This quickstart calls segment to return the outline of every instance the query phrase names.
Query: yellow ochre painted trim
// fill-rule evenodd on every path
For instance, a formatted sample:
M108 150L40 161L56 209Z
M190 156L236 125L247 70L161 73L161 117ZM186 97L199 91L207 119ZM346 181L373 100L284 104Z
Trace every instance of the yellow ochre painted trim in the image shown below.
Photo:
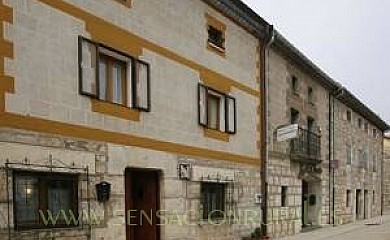
M10 113L4 113L0 119L0 125L5 127L28 130L51 134L55 134L104 142L109 142L114 144L144 148L153 150L178 154L189 155L203 158L207 158L254 165L260 165L260 160L256 158L245 156L228 153L225 152L190 146L157 140L149 138L132 135L113 132L65 123L33 117L28 117Z
M12 77L5 75L5 58L13 58L14 56L13 48L13 44L4 38L4 26L5 22L13 23L13 9L9 7L4 5L3 0L0 0L0 116L5 112L5 92L14 92L14 80Z
M73 137L105 142L122 145L138 147L158 151L194 156L219 160L223 160L238 163L242 163L259 166L260 164L260 159L213 150L168 142L142 137L86 127L28 116L24 116L12 113L5 112L5 96L6 92L14 92L14 78L9 76L4 76L4 56L0 56L0 126L18 129L22 129L51 134L56 134ZM2 0L0 0L0 8L1 12L0 23L0 40L6 42L3 38L3 24L5 20L12 22L13 16L11 8L4 6ZM40 0L44 2L67 9L73 13L73 16L83 18L86 13L67 4L62 1ZM13 48L7 47L8 51L2 52L7 56L13 56ZM97 18L91 16L92 19L97 21L97 23L93 23L88 26L92 28L101 23ZM209 74L210 72L198 65L200 69ZM242 85L241 87L247 90L256 91ZM185 60L185 59L173 54L172 56L179 58L177 59ZM136 53L139 50L139 56L142 52L142 49L136 49ZM124 35L129 36L123 31L119 31ZM170 51L162 49L169 55ZM94 30L101 31L101 27ZM115 35L111 31L109 34ZM118 44L124 44L122 41ZM108 23L103 24L108 26ZM113 47L117 47L115 44Z
M106 44L118 50L123 51L135 57L142 55L143 49L147 49L195 70L203 74L213 75L215 77L215 81L221 82L220 85L224 85L228 88L234 87L253 96L260 96L260 91L247 86L239 82L225 76L184 57L177 54L172 51L157 45L148 40L142 38L109 22L75 6L72 5L62 0L39 0L39 1L64 12L85 22L87 31L91 34L93 40Z
M216 130L205 128L204 131L204 135L205 137L221 141L225 142L229 142L230 140L230 134Z
M208 27L209 26L211 26L218 30L222 31L224 33L226 30L226 25L216 18L207 13L205 14L206 18Z
M127 120L134 121L140 121L140 115L141 113L139 111L122 106L121 106L117 104L106 102L99 100L95 99L91 99L92 109L93 112L99 113Z

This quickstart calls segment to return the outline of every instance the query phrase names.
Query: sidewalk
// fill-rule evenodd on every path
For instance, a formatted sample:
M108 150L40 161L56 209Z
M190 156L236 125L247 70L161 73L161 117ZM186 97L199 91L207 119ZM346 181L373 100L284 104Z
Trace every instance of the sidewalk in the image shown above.
M322 228L311 232L303 233L294 236L282 238L282 240L318 240L333 239L337 236L338 238L341 235L348 235L348 234L363 230L366 228L369 229L369 223L373 224L382 222L381 226L386 225L390 225L390 215L386 215L381 218L369 219L371 220L358 221L358 222L334 227L329 225L325 226ZM387 238L390 239L390 236ZM352 238L347 238L350 239Z

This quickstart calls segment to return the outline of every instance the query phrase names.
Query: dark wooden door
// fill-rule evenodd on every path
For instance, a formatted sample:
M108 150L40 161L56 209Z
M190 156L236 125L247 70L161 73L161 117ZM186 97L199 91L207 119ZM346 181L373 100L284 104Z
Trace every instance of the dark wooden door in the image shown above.
M158 218L156 218L156 214L159 209L159 199L158 176L158 172L150 171L126 169L125 180L126 216L126 232L127 240L159 240Z

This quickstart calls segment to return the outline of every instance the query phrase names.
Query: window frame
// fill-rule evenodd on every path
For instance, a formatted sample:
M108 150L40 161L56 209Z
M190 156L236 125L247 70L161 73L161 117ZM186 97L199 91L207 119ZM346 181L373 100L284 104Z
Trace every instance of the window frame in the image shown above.
M207 40L208 44L212 45L212 47L215 47L222 51L226 51L225 41L226 42L225 36L225 32L221 29L219 29L211 24L208 24L207 29L208 36ZM210 31L212 31L213 29L216 33L220 34L220 42L216 42L211 38L210 37Z
M147 112L151 112L151 88L150 84L151 80L151 68L149 63L117 50L111 47L104 44L93 41L82 36L78 36L78 66L79 74L78 72L79 84L79 94L85 96L101 101L127 108ZM99 67L100 55L102 54L109 58L115 59L116 61L125 63L124 61L100 52L99 48L101 48L122 56L128 59L128 62L126 62L126 68L129 67L131 68L131 74L127 77L126 86L131 86L131 92L125 89L127 95L122 97L127 101L130 93L131 95L131 104L128 103L124 104L118 104L111 100L102 99L99 95L100 95L100 76ZM83 55L83 42L87 42L95 47L96 54L95 65L96 65L95 74L96 93L94 94L84 91L83 86L83 73L82 69ZM142 64L146 66L147 70L147 77L146 81L147 87L146 91L147 94L146 98L147 104L147 108L139 106L137 99L137 95L138 93L135 87L138 76L138 64ZM130 62L132 66L128 66Z
M198 124L208 129L222 132L230 134L237 134L237 107L236 98L230 95L224 93L220 91L216 90L201 83L198 83ZM224 114L225 129L221 130L220 122L220 118L218 123L218 129L210 128L208 123L209 123L209 116L208 102L209 92L213 92L221 96L221 100L219 104L219 119L221 116L221 101L223 102L225 111ZM202 119L201 98L201 92L205 90L204 109L205 119ZM229 100L232 100L234 105L233 109L234 111L232 117L229 113ZM231 116L234 122L233 126L233 130L231 130L229 122Z
M210 215L210 213L214 212L219 211L225 214L226 208L226 201L227 183L215 182L201 182L200 191L201 191L202 209L201 219L205 221L206 220L217 220L222 219L225 217L223 216L218 215L216 216ZM208 199L206 199L207 194L217 194L219 197L216 202L218 206L214 209L210 209L213 207L209 207L210 203L209 205ZM207 191L211 190L214 192L209 192ZM218 192L214 191L216 190L220 192Z
M79 175L72 173L44 172L18 170L14 170L12 174L12 178L13 186L12 188L13 194L16 194L16 181L18 177L29 177L32 179L37 179L39 185L38 188L38 208L46 213L49 208L48 204L50 196L46 195L46 199L42 199L42 195L47 194L49 187L47 183L49 183L52 181L70 181L73 185L72 192L70 198L72 209L68 210L72 210L76 217L78 217L80 205L79 192ZM13 214L14 228L17 232L19 230L42 229L49 229L72 228L78 228L81 224L80 220L77 225L73 224L67 224L66 222L53 224L49 224L45 225L45 223L41 222L41 215L39 214L38 222L34 223L18 223L17 204L18 206L16 197L13 197L12 204L13 202Z
M346 112L347 116L348 117L346 117L348 122L351 123L352 121L352 111L351 110L347 110L347 114Z
M298 95L299 95L299 81L298 79L294 74L291 78L291 89L293 93L293 94Z
M315 100L314 99L314 88L310 86L308 88L308 103L314 105Z
M346 146L347 156L347 160L346 164L348 165L352 165L353 159L353 148L351 143L347 143Z

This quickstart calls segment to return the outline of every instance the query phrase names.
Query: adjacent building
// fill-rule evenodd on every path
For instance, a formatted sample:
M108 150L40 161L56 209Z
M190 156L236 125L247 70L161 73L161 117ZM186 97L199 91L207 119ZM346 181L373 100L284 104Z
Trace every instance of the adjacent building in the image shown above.
M1 0L0 83L0 193L0 239L154 239L239 239L259 233L261 200L260 172L261 78L262 54L269 30L269 25L239 0L182 1L96 0ZM249 223L238 221L246 211L254 214Z
M384 170L383 179L383 203L384 213L390 213L390 138L387 134L384 139L384 158L383 165L384 163L383 172Z
M381 203L382 151L383 131L389 129L388 125L347 90L323 72L279 33L275 32L274 40L268 51L267 89L268 93L267 121L268 129L267 139L268 145L267 171L268 199L268 231L271 236L280 237L294 234L329 224L336 225L354 222L359 219L367 219L381 215ZM286 126L289 133L295 132L292 140L284 139L280 131L286 132Z

